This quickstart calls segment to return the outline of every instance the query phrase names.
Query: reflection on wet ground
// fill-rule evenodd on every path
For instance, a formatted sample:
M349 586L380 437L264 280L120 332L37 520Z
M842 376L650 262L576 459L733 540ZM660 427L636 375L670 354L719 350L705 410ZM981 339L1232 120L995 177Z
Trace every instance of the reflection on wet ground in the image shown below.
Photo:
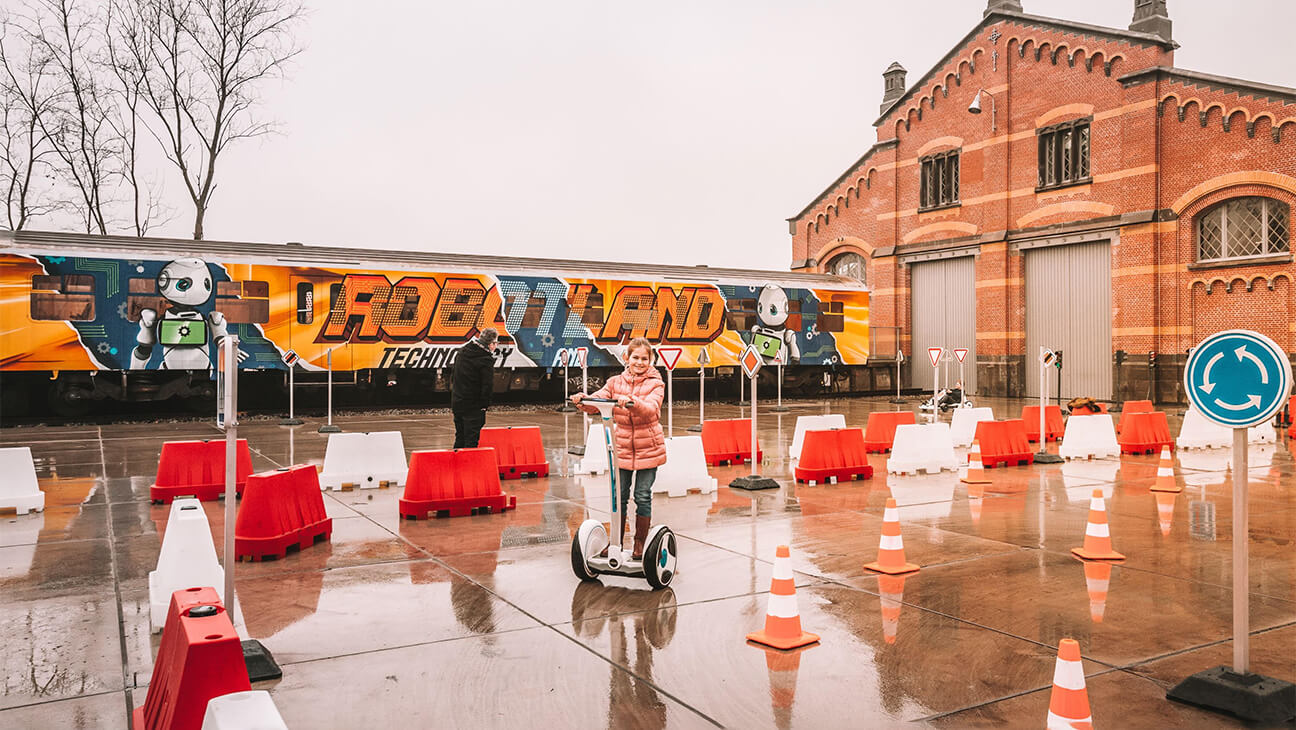
M1152 492L1158 457L1145 456L988 470L994 485L962 485L956 475L887 476L884 455L874 455L872 480L817 486L795 484L787 456L797 416L842 413L850 426L864 426L869 412L894 408L880 400L792 402L788 414L763 414L758 427L777 490L749 493L724 487L748 467L714 467L718 492L654 500L654 521L670 525L680 538L679 573L669 589L652 593L643 581L615 578L581 584L570 571L570 541L581 520L608 516L607 477L576 475L568 447L585 443L583 417L544 411L491 414L491 424L540 425L553 470L548 478L505 482L518 507L503 514L412 522L397 518L398 489L324 493L334 527L332 540L281 560L237 565L237 592L249 636L260 639L284 665L284 679L265 683L290 727L883 727L908 724L948 727L1040 727L1046 716L1057 642L1069 636L1081 644L1095 724L1100 727L1231 727L1230 719L1166 701L1163 692L1186 675L1230 660L1232 509L1228 451L1183 451L1175 459L1180 493ZM30 445L48 506L42 514L0 517L0 633L4 640L0 727L127 727L128 710L143 700L159 638L149 633L147 573L154 567L169 511L146 500L163 440L219 437L207 421L175 424L10 429L0 432L0 446ZM1296 682L1296 496L1296 464L1285 440L1249 451L1252 658L1256 671ZM743 636L764 625L775 547L790 544L802 623L821 643L788 654L747 644ZM292 429L265 419L242 425L257 471L298 463L322 464L326 442L313 423ZM337 418L347 431L400 429L408 451L449 447L454 435L448 415ZM861 568L876 557L886 499L896 499L908 559L923 568L906 576L880 577ZM1115 565L1082 564L1069 551L1082 543L1093 490L1104 494L1114 547L1128 557ZM221 503L203 504L217 545L225 525ZM1019 415L1021 401L989 400L999 418ZM678 435L696 420L696 407L679 406L675 413ZM717 419L745 415L737 405L713 403L706 412Z

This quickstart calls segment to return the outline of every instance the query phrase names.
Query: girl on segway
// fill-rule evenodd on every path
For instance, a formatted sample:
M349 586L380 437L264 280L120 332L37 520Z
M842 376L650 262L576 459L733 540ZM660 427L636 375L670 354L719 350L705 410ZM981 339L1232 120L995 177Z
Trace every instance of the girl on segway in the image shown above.
M640 561L651 524L652 498L651 487L655 480L657 467L665 463L666 455L663 430L660 424L660 410L664 395L664 383L657 369L653 367L653 351L650 343L645 338L633 338L626 347L624 372L613 377L600 389L587 397L612 399L618 401L613 416L618 463L621 504L627 506L633 477L636 514L632 559ZM571 396L571 401L587 413L598 414L594 407L581 405L584 394L578 393ZM626 509L621 509L622 536L625 532Z

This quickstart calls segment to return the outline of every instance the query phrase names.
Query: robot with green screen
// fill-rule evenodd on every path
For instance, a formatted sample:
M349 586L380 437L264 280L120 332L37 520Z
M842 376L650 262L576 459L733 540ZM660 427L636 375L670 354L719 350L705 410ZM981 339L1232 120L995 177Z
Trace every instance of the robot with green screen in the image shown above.
M757 324L752 327L752 344L761 356L768 361L778 356L781 350L785 353L784 364L793 364L799 360L800 354L795 331L788 329L786 325L788 318L788 297L785 291L777 285L767 284L762 290L757 301Z
M207 370L211 368L209 345L213 339L218 346L227 334L227 323L223 314L216 310L205 315L197 308L209 301L213 294L213 279L206 263L198 259L178 259L165 265L157 276L158 293L167 300L168 307L160 313L152 309L141 309L137 345L132 352L131 369L145 369L156 345L161 345L163 354L160 368L172 370ZM247 354L239 350L239 361L245 359Z

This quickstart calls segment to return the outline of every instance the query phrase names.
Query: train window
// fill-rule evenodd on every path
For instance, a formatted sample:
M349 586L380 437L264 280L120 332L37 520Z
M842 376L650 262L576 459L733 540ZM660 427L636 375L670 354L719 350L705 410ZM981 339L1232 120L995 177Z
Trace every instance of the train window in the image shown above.
M330 311L333 311L336 307L336 303L342 292L342 285L339 281L338 283L329 284L329 301Z
M95 320L94 277L90 275L38 275L31 277L30 316L33 320L88 321Z
M297 302L296 306L297 310L296 319L297 323L305 325L313 323L314 297L314 285L310 282L298 282L296 289Z

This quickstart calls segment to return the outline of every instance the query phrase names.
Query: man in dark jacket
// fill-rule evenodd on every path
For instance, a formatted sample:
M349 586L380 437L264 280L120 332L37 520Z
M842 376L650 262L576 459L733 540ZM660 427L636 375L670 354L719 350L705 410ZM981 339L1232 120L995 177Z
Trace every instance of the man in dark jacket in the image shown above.
M463 345L457 352L452 373L451 405L454 418L455 432L454 448L476 448L493 392L494 353L499 333L493 328L484 328L477 337Z

